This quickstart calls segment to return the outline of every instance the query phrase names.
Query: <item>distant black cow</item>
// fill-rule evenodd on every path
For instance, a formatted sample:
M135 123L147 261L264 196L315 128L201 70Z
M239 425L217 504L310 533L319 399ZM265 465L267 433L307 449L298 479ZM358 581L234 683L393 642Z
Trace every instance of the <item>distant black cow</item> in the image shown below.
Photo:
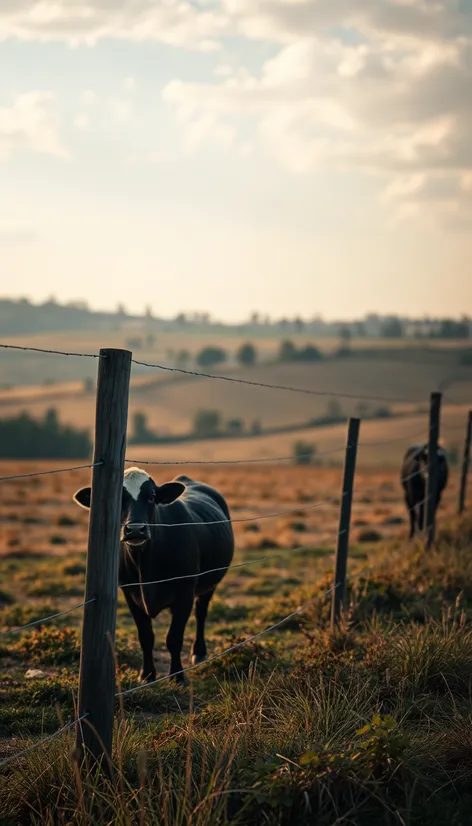
M125 471L122 498L122 522L119 569L119 584L123 589L128 606L136 624L143 657L142 680L152 682L156 677L153 655L154 635L151 621L164 609L169 607L172 617L166 643L171 656L170 671L178 682L183 683L181 656L185 628L196 596L195 610L197 625L196 637L193 647L193 664L205 661L207 653L204 629L209 604L217 585L223 578L234 554L234 539L228 506L222 495L210 486L195 481L186 476L180 476L159 487L145 471L135 467ZM91 488L80 489L73 497L75 502L86 509L90 508ZM157 580L171 580L166 582L128 587L125 585L138 582L153 582ZM164 527L172 523L176 527ZM221 570L211 572L215 567Z
M416 445L408 448L404 457L401 472L401 480L405 495L405 500L410 519L410 539L414 537L416 524L421 531L424 526L425 500L427 493L428 459L428 445ZM434 513L438 508L442 494L448 482L448 467L446 455L442 448L438 448L437 454L438 458L438 481L434 506Z

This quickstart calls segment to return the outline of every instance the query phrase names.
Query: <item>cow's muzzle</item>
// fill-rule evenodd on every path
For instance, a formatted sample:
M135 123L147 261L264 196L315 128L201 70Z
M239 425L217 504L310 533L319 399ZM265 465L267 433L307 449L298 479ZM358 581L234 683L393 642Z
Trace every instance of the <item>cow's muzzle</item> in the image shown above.
M150 531L148 525L144 524L127 523L123 526L121 539L129 545L138 546L142 545L149 541L150 537Z

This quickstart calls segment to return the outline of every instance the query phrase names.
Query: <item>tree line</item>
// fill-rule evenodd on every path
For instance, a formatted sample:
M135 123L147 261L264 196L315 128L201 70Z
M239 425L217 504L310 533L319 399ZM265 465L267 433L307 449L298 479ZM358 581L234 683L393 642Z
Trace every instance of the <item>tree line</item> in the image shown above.
M89 459L92 452L92 442L88 430L83 430L60 423L56 410L52 408L40 419L33 418L27 412L23 412L16 416L0 420L0 459L47 459L60 458Z

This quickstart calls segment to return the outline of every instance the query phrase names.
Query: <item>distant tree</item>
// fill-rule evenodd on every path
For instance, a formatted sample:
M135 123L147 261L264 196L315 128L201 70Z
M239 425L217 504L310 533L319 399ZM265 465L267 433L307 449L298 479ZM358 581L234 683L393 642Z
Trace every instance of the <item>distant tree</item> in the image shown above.
M352 337L351 328L346 324L342 324L339 329L339 333L341 345L342 348L346 349L350 348Z
M177 354L176 359L176 363L179 368L184 369L188 367L191 361L191 356L190 352L186 349L181 349Z
M224 362L227 360L227 353L223 348L216 346L209 346L202 349L197 355L196 362L199 367L212 367Z
M221 416L219 412L215 410L209 410L201 409L196 412L193 424L193 433L200 437L205 437L217 435L220 431L221 427Z
M118 303L116 310L116 314L119 316L125 316L127 315L127 311L125 307L122 303Z
M187 323L187 318L185 313L180 313L176 316L175 320L176 322L179 326L185 326Z
M311 344L309 344L304 347L299 349L295 354L295 360L305 362L310 362L319 361L323 359L323 355L319 348Z
M293 455L294 463L298 465L308 465L312 463L317 451L316 445L315 444L300 440L293 445Z
M304 331L306 326L305 323L301 317L297 316L294 320L293 323L295 331L300 334Z
M128 337L125 342L127 347L131 350L138 350L142 349L143 345L143 339L139 337Z
M133 416L133 429L130 441L131 443L140 444L150 444L154 443L158 440L156 433L149 429L147 422L147 415L141 411L136 411Z
M392 317L385 320L381 323L380 332L381 337L386 338L395 339L402 338L404 334L404 330L403 325L400 319L396 317Z
M152 320L153 318L153 313L152 308L150 305L146 305L144 313L145 318L148 320Z
M280 343L279 354L278 359L282 362L290 362L295 360L296 354L296 348L293 342L289 340L285 340Z
M156 341L156 336L152 333L148 333L146 336L145 340L147 349L153 349L155 345Z
M94 380L90 377L86 377L83 381L83 392L87 394L92 394L95 390L95 384Z
M262 431L262 425L260 421L261 420L254 420L251 425L251 428L250 428L252 435L259 435Z
M375 418L379 418L383 419L390 418L392 417L392 413L391 409L387 406L381 406L376 409L373 414L374 419Z
M244 431L244 423L243 419L239 418L231 418L226 424L226 432L231 436L237 436L241 435Z
M240 346L238 350L236 355L238 363L243 366L250 366L254 365L257 359L257 353L256 349L254 345L250 343L245 343Z
M369 405L364 402L360 401L356 406L356 411L360 419L361 418L367 418L369 414Z
M333 423L341 421L346 417L338 400L333 399L328 403L327 410L327 419L333 422Z
M431 334L431 337L443 339L466 339L470 337L470 326L468 320L464 319L460 321L456 321L452 319L445 319L441 321L438 332Z
M34 419L26 412L21 413L17 416L7 419L0 419L0 458L46 458L90 458L92 447L90 436L87 430L80 430L71 426L65 426L61 424L55 409L49 409L43 419Z

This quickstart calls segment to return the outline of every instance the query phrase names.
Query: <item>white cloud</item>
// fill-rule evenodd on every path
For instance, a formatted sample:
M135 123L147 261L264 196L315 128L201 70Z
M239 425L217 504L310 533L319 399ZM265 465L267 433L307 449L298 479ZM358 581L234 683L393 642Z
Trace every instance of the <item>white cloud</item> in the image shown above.
M347 169L378 176L385 193L384 203L401 211L401 204L411 206L410 182L421 179L422 203L446 204L438 182L440 176L452 182L450 201L467 206L461 181L472 169L472 13L461 0L257 0L133 0L4 0L0 6L0 37L91 44L109 38L161 42L205 52L217 51L229 36L231 56L226 52L210 83L185 83L175 79L164 88L162 98L174 108L182 128L184 150L190 152L211 141L240 153L249 145L253 152L261 151L300 175L319 169ZM108 101L111 116L122 123L130 117L129 97L135 86L134 77L123 79L123 96ZM261 41L277 52L258 69L254 69L254 52L245 66L244 39ZM98 99L91 89L82 94L82 104L92 106Z
M82 131L88 128L89 124L89 119L87 116L83 115L79 115L75 117L74 122L76 128Z
M14 37L21 40L66 41L74 45L81 44L91 45L105 38L112 38L136 41L154 41L206 50L216 48L216 39L222 30L226 16L221 9L199 8L190 0L156 0L151 3L147 0L53 0L2 0L0 7L0 39Z
M109 101L109 109L112 116L114 120L118 122L123 123L129 120L131 109L130 104L126 101L120 98L116 97L112 97Z
M128 92L133 92L136 88L136 81L134 77L128 76L130 77L126 77L123 81L123 89Z
M98 100L98 96L93 90L87 89L82 92L81 97L81 101L84 105L89 106L93 106Z
M0 108L0 160L6 160L13 152L24 151L44 154L64 158L68 156L68 152L61 141L59 133L55 99L53 93L42 91L35 91L19 95L9 107Z
M461 183L463 175L472 171L472 16L463 18L456 3L408 2L404 0L378 0L354 4L349 0L267 0L259 4L228 0L226 6L238 19L241 30L252 36L270 36L280 43L277 54L263 64L258 73L224 64L216 71L216 83L184 83L174 80L163 89L163 99L174 106L187 131L193 123L207 117L215 128L255 123L259 149L301 175L317 169L351 170L377 176L384 182L385 202L403 212L401 205L408 203L411 214L412 195L408 188L421 176L422 210L431 202L441 207L453 201L459 211L469 206ZM358 23L354 45L332 34L313 33L312 23L320 28L332 25L343 7L347 22ZM449 182L438 184L441 174ZM465 36L468 21L470 36ZM446 187L451 197L443 196Z

